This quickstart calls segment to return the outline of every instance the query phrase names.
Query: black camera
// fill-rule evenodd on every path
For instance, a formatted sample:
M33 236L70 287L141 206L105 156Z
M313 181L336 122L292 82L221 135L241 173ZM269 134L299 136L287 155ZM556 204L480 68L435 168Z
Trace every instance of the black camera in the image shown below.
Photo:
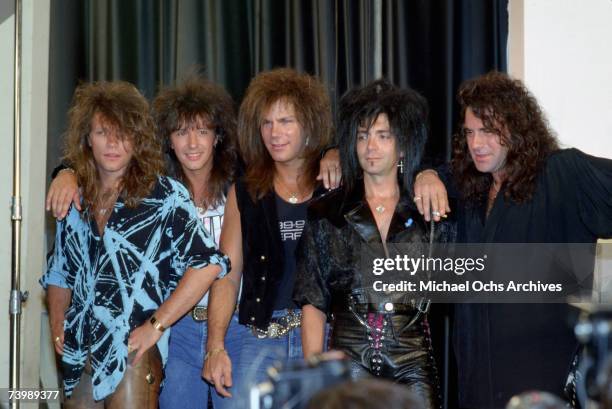
M597 308L583 313L575 328L576 336L583 346L583 350L575 377L577 397L581 407L586 408L588 401L600 402L612 400L612 396L607 396L610 392L612 381L612 307L608 306L605 308Z
M305 408L312 396L323 389L351 379L350 374L350 360L329 360L316 357L303 361L294 361L284 367L278 365L268 369L268 380L251 388L249 395L249 409L298 409Z

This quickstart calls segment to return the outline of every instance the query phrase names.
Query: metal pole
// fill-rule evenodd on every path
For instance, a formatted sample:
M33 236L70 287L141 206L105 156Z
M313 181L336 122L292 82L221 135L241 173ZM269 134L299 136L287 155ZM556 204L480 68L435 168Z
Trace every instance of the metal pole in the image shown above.
M10 325L10 389L19 389L20 385L20 329L21 305L25 298L20 289L20 271L21 265L20 254L21 226L22 214L20 189L21 179L21 153L20 149L21 139L21 54L21 23L22 17L21 0L15 0L15 34L14 57L14 108L13 179L13 192L11 204L12 236L12 267L11 290L9 303ZM19 408L19 402L16 400L11 403L11 408L15 409Z

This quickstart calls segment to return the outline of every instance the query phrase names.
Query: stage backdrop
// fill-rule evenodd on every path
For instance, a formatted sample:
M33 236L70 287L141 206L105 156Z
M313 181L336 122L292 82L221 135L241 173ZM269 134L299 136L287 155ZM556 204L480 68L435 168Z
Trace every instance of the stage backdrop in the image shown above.
M384 77L401 86L409 85L423 94L430 103L431 142L427 150L437 160L447 160L450 154L450 137L456 125L454 95L460 82L493 69L506 70L506 49L508 25L507 0L209 0L205 1L191 0L52 0L49 111L49 169L57 162L60 151L59 137L65 128L65 116L72 92L78 81L109 80L121 79L133 82L149 97L154 96L160 86L173 83L196 65L204 69L209 78L225 86L238 103L251 78L258 72L281 66L289 66L317 75L327 84L334 103L350 87L364 84L377 76L377 67ZM382 46L377 60L376 38Z

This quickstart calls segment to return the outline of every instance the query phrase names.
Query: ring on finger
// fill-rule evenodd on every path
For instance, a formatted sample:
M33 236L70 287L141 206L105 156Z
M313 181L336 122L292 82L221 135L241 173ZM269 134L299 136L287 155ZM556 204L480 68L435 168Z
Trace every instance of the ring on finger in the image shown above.
M421 196L420 196L415 196L413 200L415 202L423 199L422 198Z
M55 343L57 343L61 341L61 340L60 336L56 336L54 340Z
M132 353L130 352L134 351L134 346L133 348L132 344L128 343L127 350L128 348L128 353Z
M432 215L438 217L440 217L441 213L438 211L432 211Z

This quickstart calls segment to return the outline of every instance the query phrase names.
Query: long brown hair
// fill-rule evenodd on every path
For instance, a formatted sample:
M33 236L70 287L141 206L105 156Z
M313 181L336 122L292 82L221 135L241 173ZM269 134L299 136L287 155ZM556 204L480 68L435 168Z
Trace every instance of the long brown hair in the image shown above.
M170 135L180 128L182 124L197 120L198 117L209 122L216 137L216 143L213 154L213 164L206 188L206 206L218 206L223 200L224 194L233 179L236 166L237 155L235 146L236 136L236 114L233 100L223 88L197 75L192 75L183 84L163 89L153 101L153 114L157 127L158 135L163 145L168 171L170 175L182 181L193 191L173 150L170 145Z
M455 135L453 143L453 157L451 164L458 186L467 200L483 201L492 183L492 176L488 173L482 173L477 170L470 155L463 130L466 108L470 108L476 117L482 121L484 126L500 136L502 145L509 148L503 170L504 174L505 197L519 203L529 200L534 192L538 173L542 168L547 157L558 148L558 144L537 101L520 80L510 78L506 73L491 72L487 74L465 82L460 87L458 99L461 109L461 119L459 132Z
M81 187L85 207L95 207L96 202L102 192L98 172L91 148L88 143L88 136L91 130L91 123L95 114L99 113L105 121L119 129L122 136L128 138L133 147L133 156L120 182L119 192L128 207L134 207L150 193L156 182L158 175L163 172L163 161L160 148L154 133L154 128L147 101L133 85L124 81L86 83L78 86L74 94L71 107L68 114L69 118L68 128L65 136L64 159L75 171L78 183Z
M273 189L274 163L261 138L260 129L265 112L277 101L282 101L290 104L294 107L297 119L308 141L304 154L305 158L303 182L310 188L314 187L321 152L330 143L332 135L332 124L330 102L326 87L316 78L306 74L301 74L292 69L280 68L258 74L251 82L240 107L238 122L238 138L240 152L246 166L245 178L248 192L254 200L259 199Z

